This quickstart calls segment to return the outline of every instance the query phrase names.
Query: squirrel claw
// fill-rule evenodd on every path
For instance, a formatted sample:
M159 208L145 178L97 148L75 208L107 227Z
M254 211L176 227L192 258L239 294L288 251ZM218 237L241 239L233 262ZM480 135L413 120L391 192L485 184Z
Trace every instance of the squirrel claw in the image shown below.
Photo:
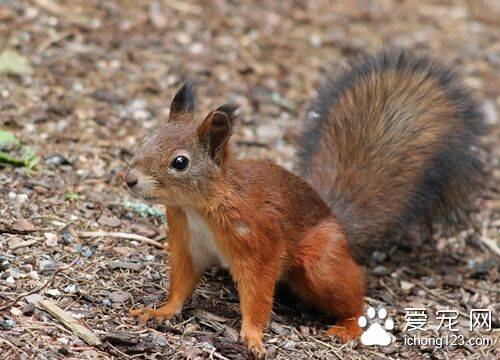
M247 348L252 355L254 359L264 359L265 357L266 351L264 346L263 345L261 340L257 338L252 338L247 336L243 333L242 332L241 337L245 343Z
M163 316L159 316L155 313L156 309L146 308L141 308L137 309L131 309L129 314L133 317L138 317L140 322L145 323L149 320L149 319L154 318L157 323L161 324L165 319Z
M252 344L248 343L247 346L248 349L251 353L255 359L264 359L265 357L266 351L262 343L258 344Z
M349 319L347 320L340 321L337 325L332 327L325 332L325 336L328 337L332 336L336 336L344 343L348 342L357 338L361 335L362 331L355 319Z

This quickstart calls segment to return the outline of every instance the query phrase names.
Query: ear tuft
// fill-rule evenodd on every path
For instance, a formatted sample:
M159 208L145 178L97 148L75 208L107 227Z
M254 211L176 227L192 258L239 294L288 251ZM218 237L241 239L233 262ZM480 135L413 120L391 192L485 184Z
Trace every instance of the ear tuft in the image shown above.
M170 108L170 120L181 115L191 114L194 112L196 100L196 86L195 82L188 78L183 85L176 94L173 99Z

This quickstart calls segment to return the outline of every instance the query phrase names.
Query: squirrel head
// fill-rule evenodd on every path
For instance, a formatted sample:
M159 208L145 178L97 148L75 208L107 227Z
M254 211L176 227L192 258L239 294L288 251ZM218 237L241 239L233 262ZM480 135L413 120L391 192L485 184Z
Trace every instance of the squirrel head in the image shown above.
M209 113L201 122L196 119L195 112L195 105L196 91L193 82L187 81L177 93L171 103L169 118L166 124L145 136L141 141L124 176L124 180L136 197L169 205L195 205L210 195L217 180L223 172L229 153L228 144L234 124L238 118L238 106L234 104L224 104Z

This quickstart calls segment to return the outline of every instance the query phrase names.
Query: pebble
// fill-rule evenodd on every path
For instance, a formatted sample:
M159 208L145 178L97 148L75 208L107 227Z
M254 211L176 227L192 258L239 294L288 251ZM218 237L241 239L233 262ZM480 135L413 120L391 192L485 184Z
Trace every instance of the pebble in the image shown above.
M44 236L46 240L45 242L46 246L50 247L54 247L57 246L57 235L53 233L45 233Z
M45 158L45 163L46 165L55 167L63 165L69 165L71 164L66 158L61 155L57 154L53 155L51 155Z
M8 268L10 263L8 259L1 257L0 258L0 271L4 271Z
M8 276L5 280L5 281L8 285L12 285L15 284L15 280L12 276Z
M119 269L128 269L134 271L140 271L141 269L141 265L140 263L124 261L114 261L110 263L110 267L112 270Z
M19 269L15 268L11 268L10 270L9 268L9 274L15 279L20 279L18 278L22 277L22 273Z
M117 303L125 302L131 298L131 294L129 292L121 291L115 291L111 293L110 293L108 297L112 302Z
M61 295L61 292L57 289L50 289L45 292L49 295L53 297L57 297Z
M31 303L22 308L22 314L26 316L29 316L33 314L35 310L35 305Z
M93 251L90 249L86 249L83 253L84 257L89 258L91 258L93 255Z
M386 276L390 274L390 270L386 267L381 265L377 266L376 266L373 271L374 274L380 276Z
M433 277L425 277L424 279L423 277L424 284L427 288L432 289L436 288L437 286L437 280Z
M41 260L40 263L40 267L41 271L46 272L54 271L57 267L57 264L52 260Z
M151 330L152 332L152 342L157 346L166 346L167 344L167 340L165 335L159 331Z
M17 324L13 319L7 318L5 318L0 321L0 327L4 329L4 330L8 330L14 328Z
M19 308L16 307L12 307L10 310L11 314L15 316L19 316L23 313L22 312Z
M387 257L386 253L378 251L374 251L372 255L373 260L378 263L381 263L385 261Z
M121 226L121 220L116 217L112 216L109 216L103 215L98 219L98 223L109 227L117 227Z
M72 284L68 285L62 290L66 293L75 293L77 289L77 286L75 284Z
M401 279L400 284L401 288L404 293L407 294L413 289L415 285L409 282L402 280Z
M482 261L478 261L474 259L470 260L468 264L472 271L472 275L475 277L479 277L488 273L497 266L497 261L492 258L488 258Z
M67 244L73 242L75 239L72 228L66 227L62 230L61 235L61 237L64 243Z

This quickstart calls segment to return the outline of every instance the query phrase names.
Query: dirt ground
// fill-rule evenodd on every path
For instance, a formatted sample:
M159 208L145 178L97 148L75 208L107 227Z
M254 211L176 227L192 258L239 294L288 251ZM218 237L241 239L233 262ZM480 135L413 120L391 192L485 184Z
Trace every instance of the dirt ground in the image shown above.
M300 305L286 289L280 287L265 341L269 359L370 359L374 358L443 359L492 359L500 357L497 345L404 346L406 308L427 307L429 330L420 333L423 337L447 335L445 330L436 331L436 309L459 310L459 334L469 337L498 339L499 281L498 271L500 148L500 6L495 0L271 1L114 1L0 0L0 50L17 55L11 69L0 75L0 129L9 131L34 150L41 162L31 170L0 164L0 357L8 359L104 358L209 359L239 359L248 356L238 339L240 316L237 294L228 274L214 269L207 274L180 316L161 325L140 325L127 314L132 306L156 306L164 300L168 289L169 255L153 244L144 243L144 238L166 242L166 226L159 207L147 208L131 198L117 173L126 165L121 159L134 151L137 138L166 119L171 98L186 75L199 82L199 108L204 111L229 100L241 103L243 118L236 131L236 147L241 157L268 158L290 169L293 164L295 144L308 103L324 73L339 74L350 58L388 46L404 46L426 51L458 69L477 97L492 132L485 141L490 148L487 158L493 181L477 215L477 227L445 237L437 228L432 240L383 250L375 254L368 266L368 303L378 309L382 304L396 322L396 341L386 347L368 347L356 342L344 345L321 335L332 321ZM102 345L89 346L46 310L15 297L34 290L92 331L100 340ZM469 310L491 309L493 330L469 333ZM126 238L129 234L141 235L139 239ZM126 233L115 237L108 232Z

